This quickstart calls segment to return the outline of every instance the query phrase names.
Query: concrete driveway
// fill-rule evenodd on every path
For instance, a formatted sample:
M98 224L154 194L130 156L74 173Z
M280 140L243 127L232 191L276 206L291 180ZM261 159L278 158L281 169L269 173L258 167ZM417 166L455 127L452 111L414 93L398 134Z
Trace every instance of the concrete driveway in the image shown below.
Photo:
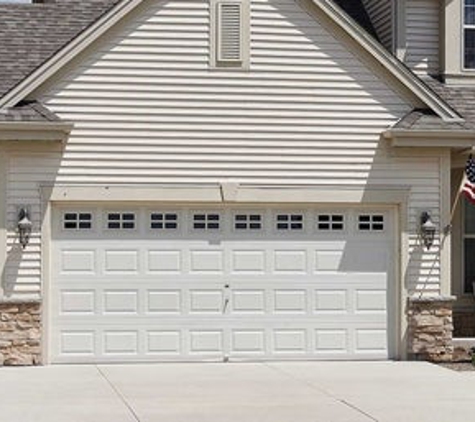
M0 420L11 422L245 422L466 422L475 419L475 373L467 372L459 373L427 363L405 362L311 362L305 363L154 364L81 366L55 366L32 368L0 368Z

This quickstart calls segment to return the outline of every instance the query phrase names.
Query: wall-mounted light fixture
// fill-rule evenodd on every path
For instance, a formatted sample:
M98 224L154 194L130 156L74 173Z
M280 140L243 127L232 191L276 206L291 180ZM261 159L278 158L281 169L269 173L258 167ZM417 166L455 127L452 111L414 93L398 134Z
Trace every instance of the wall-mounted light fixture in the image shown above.
M23 249L28 245L30 238L32 230L32 223L29 217L29 211L23 207L19 209L17 226L19 235L19 241Z
M423 243L428 251L434 243L435 236L437 229L437 227L432 220L430 215L427 211L421 212L420 221L420 230L421 236Z

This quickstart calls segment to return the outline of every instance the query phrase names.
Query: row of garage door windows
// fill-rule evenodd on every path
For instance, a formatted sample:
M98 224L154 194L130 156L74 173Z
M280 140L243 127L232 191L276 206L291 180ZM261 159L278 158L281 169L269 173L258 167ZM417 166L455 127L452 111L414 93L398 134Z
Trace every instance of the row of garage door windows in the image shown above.
M277 231L287 231L302 232L307 224L305 215L298 213L277 213L274 217L274 226ZM106 216L106 229L113 230L135 230L137 223L137 215L132 212L108 212ZM93 226L93 214L86 212L64 212L63 217L63 230L91 230ZM149 228L153 230L178 230L180 223L178 213L168 212L150 212ZM237 231L258 231L263 229L264 223L264 215L256 213L238 213L234 215L233 228ZM200 212L192 214L192 230L218 231L222 226L222 217L218 212L207 213ZM345 230L345 216L341 214L317 214L316 219L317 230L341 232ZM360 214L357 219L359 231L368 232L382 232L384 228L384 215L378 214Z

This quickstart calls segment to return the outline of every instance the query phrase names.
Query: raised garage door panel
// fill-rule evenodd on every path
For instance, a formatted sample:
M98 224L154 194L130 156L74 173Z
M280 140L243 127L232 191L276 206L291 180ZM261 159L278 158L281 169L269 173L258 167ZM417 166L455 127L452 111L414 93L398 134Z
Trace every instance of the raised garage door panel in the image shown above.
M365 359L388 358L388 287L391 271L392 220L390 211L350 209L343 212L315 208L292 210L266 209L165 209L159 205L139 208L118 208L82 207L77 205L56 208L53 221L58 222L53 234L51 357L52 362L97 362L130 361L306 358L311 359Z

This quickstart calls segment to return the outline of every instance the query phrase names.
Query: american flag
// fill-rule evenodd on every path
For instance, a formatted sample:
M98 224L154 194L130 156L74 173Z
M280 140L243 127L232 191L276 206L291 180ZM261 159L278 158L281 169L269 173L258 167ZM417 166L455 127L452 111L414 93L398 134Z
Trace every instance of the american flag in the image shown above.
M466 176L466 180L462 190L465 196L471 203L475 204L475 161L471 154L466 164L465 172Z

